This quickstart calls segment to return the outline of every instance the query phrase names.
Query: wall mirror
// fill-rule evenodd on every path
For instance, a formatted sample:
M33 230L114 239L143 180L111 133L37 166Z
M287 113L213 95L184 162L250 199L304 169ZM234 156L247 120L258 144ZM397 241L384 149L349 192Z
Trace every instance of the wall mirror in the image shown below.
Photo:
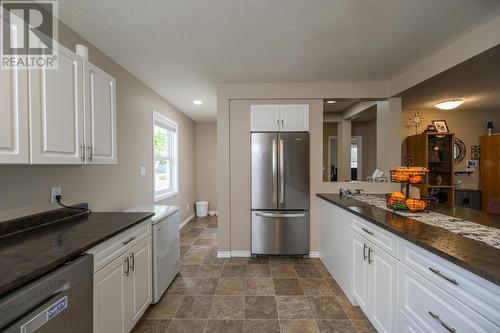
M378 101L369 101L356 99L338 100L325 98L323 112L323 182L348 181L365 181L372 176L377 167L377 109Z
M454 164L458 164L462 162L466 155L466 147L463 141L455 136L453 144Z

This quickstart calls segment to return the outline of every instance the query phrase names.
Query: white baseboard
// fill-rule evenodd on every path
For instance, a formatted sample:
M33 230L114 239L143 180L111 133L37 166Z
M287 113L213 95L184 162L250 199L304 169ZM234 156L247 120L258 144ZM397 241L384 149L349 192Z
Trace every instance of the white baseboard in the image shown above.
M312 258L320 258L320 255L319 251L312 251L309 253L309 257Z
M179 228L181 229L191 220L195 217L195 213L192 214L185 219L180 225Z
M217 251L217 258L231 258L231 251Z
M251 255L250 251L231 251L231 257L251 257Z

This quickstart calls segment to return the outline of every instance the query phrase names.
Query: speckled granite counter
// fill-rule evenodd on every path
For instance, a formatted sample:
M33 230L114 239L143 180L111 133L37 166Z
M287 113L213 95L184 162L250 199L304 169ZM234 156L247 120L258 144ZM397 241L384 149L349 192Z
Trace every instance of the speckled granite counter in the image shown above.
M152 216L152 213L129 213L112 212L108 213L94 213L87 215L68 218L59 222L0 238L0 296L37 278L84 253L88 249L141 222Z
M435 226L429 225L411 218L405 217L400 215L348 197L336 194L318 193L317 196L405 239L455 264L500 286L500 250L481 242L468 238L459 235ZM500 217L482 212L460 207L449 208L449 207L436 206L431 209L445 215L447 215L463 219L487 226L500 228Z

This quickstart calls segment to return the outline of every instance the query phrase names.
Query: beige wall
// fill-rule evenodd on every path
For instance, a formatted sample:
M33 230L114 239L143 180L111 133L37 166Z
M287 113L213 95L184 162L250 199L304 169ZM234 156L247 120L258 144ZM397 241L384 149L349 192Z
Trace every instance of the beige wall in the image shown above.
M449 129L455 136L463 141L466 147L466 155L464 159L461 163L455 165L455 170L460 171L464 171L466 167L466 161L471 159L471 145L479 145L479 137L488 133L486 127L489 116L492 118L496 127L500 127L500 110L462 110L458 109L451 111L418 110L423 113L424 123L419 129L419 133L425 130L426 126L430 124L432 120L446 120ZM479 183L479 173L478 171L470 176L466 175L459 175L454 179L463 181L462 186L464 188L478 189ZM411 111L404 110L402 118L402 139L408 136L415 134L415 130L410 121Z
M377 183L347 183L343 182L331 183L323 182L323 99L227 99L227 114L228 128L221 127L220 123L225 123L225 119L220 119L222 115L218 114L218 138L225 142L218 142L219 163L227 158L228 163L227 168L229 177L220 171L226 167L219 164L219 182L218 202L220 213L218 235L219 251L250 251L250 149L250 105L275 103L280 104L309 104L310 112L309 120L310 126L310 164L311 168L310 181L310 193L311 207L310 211L311 231L311 251L319 251L319 207L316 193L323 192L337 192L340 187L362 188L369 192L376 193L384 193L388 191L388 185ZM228 196L226 202L224 187L229 186ZM221 151L221 146L227 150ZM400 149L398 145L397 149L398 153Z
M374 170L377 168L377 130L376 119L369 121L361 122L351 121L351 136L362 136L362 180L366 180L367 177L372 175Z
M117 128L117 151L118 164L109 166L0 166L0 220L28 213L40 211L55 206L49 204L49 192L51 186L61 186L64 203L89 202L91 209L98 211L120 211L139 204L151 203L153 199L152 162L152 109L156 110L179 123L179 168L180 172L179 187L179 194L157 203L181 206L181 221L194 212L193 203L195 199L195 123L185 115L179 112L161 97L113 61L65 26L60 24L59 38L63 45L74 51L76 42L89 46L90 61L116 78ZM147 176L139 176L140 166L146 166Z
M329 181L330 177L330 171L331 173L330 167L328 161L328 141L330 136L337 136L337 132L338 124L337 122L324 122L323 129L323 180L325 181Z
M196 123L196 159L197 163L196 174L196 201L203 200L209 201L209 209L213 210L217 209L217 123Z

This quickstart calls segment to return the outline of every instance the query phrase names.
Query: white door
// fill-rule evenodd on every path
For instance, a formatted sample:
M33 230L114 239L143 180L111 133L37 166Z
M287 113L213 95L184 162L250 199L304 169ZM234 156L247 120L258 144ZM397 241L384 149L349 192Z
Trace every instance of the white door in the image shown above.
M58 69L34 69L29 71L29 90L31 135L30 139L31 145L31 164L83 164L84 124L83 99L83 62L79 56L60 45L59 48Z
M151 235L137 244L129 251L130 269L130 282L127 297L128 312L130 317L130 329L134 326L151 303L152 297L152 268Z
M374 325L378 332L383 333L397 332L398 319L397 282L397 262L392 256L370 243L369 256L369 267L370 313L369 319Z
M86 129L87 163L98 164L116 164L117 159L116 154L116 82L114 78L97 67L91 64L86 62L86 102L85 107Z
M352 243L353 249L353 266L352 277L353 275L352 290L353 298L363 310L366 314L368 310L368 283L369 277L367 256L368 254L369 243L360 236L353 232L353 239Z
M125 291L128 286L127 267L126 260L129 254L126 253L121 256L94 274L94 333L109 333L107 332L121 333L128 332L128 324Z
M27 70L11 69L4 69L0 71L0 163L29 163L29 132L28 127L29 123L28 114L28 97L27 74Z
M280 105L281 131L309 131L309 105Z
M251 123L251 131L279 131L280 127L280 105L250 105Z

